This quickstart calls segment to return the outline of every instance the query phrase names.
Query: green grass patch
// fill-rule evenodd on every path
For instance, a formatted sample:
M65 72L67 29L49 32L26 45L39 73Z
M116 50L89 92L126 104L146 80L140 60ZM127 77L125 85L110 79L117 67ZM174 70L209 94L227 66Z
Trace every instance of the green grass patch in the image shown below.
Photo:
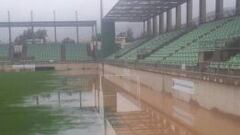
M53 85L50 84L57 81L61 82L57 76L53 75L53 72L20 72L18 73L0 73L0 135L34 135L38 133L43 134L54 134L60 129L64 127L64 116L57 110L51 108L43 107L34 107L14 106L14 104L23 104L26 97L33 95L39 94L43 92L49 92L59 87L57 82Z

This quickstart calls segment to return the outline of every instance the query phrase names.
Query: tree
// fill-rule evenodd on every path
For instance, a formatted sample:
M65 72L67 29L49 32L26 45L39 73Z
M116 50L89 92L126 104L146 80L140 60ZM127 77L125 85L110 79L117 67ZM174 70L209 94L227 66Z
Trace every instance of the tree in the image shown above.
M40 30L40 29L34 33L35 38L40 39L42 39L45 44L46 40L46 39L48 35L47 36L47 31L45 30Z
M129 27L126 33L126 37L127 35L126 40L127 42L131 42L135 40L134 39L133 34L134 36L132 29L130 28Z
M62 40L62 44L75 44L75 41L72 39L68 37L67 37Z
M126 37L127 33L126 35L126 32L121 32L116 36L119 37Z
M32 40L36 39L40 39L44 41L45 43L46 41L47 35L47 31L45 30L40 30L40 29L35 32L32 31L32 29L28 29L24 31L23 32L23 33L17 37L16 36L15 43L18 44L26 44L26 41L32 39Z

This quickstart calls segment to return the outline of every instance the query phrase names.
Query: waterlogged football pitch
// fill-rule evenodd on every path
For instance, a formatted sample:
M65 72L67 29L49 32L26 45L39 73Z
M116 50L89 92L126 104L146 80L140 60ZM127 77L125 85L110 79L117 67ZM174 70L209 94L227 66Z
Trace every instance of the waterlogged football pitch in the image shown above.
M81 129L87 129L86 127L90 125L96 125L96 119L95 115L92 110L86 110L84 111L76 107L67 108L67 106L63 107L60 107L58 99L53 98L58 94L54 94L58 90L65 86L63 82L65 79L57 75L53 72L21 72L17 73L0 73L0 135L59 135L57 134L66 135L73 135L77 132L78 134L86 131L75 131ZM75 105L79 106L79 102L78 98L74 99L70 99L71 103L76 102ZM45 96L40 94L45 93ZM70 95L68 93L65 97ZM74 95L74 93L69 93Z

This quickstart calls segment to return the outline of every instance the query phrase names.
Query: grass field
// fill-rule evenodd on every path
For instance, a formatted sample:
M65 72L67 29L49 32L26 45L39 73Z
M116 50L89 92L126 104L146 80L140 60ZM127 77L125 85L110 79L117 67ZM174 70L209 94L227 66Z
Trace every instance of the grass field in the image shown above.
M48 82L58 82L58 77L51 72L21 72L19 73L0 73L0 135L32 135L45 134L54 134L61 128L64 123L64 116L55 110L47 107L31 107L17 106L16 104L24 104L24 98L33 95L53 90L61 86L54 85L50 85L52 84Z

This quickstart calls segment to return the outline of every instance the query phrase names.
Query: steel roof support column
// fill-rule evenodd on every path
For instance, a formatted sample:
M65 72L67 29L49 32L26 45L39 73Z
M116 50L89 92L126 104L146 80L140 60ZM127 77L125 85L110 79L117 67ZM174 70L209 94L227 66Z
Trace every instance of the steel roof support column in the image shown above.
M223 0L216 0L216 19L221 19L223 16Z
M159 15L159 35L163 33L164 33L164 13L163 13Z
M236 0L236 14L239 15L240 13L240 0Z
M151 19L147 20L147 32L148 36L151 36L152 35L151 32L152 34L151 29Z
M157 36L157 30L158 32L157 27L157 16L154 16L153 19L153 35L156 36Z
M172 11L170 8L167 12L167 32L171 31L172 29Z
M181 5L180 5L176 7L176 29L182 28L181 27L181 20L182 22L181 13Z
M192 25L192 17L193 15L192 16L193 12L192 14L193 10L193 4L192 0L187 0L187 25L190 26Z
M206 21L206 0L199 0L199 13L200 23L205 23Z
M92 41L93 46L95 43L95 30L93 25L92 28L92 39L91 37Z
M95 31L95 45L93 45L97 47L98 43L98 36L97 38L98 34L97 25L98 24L94 25Z
M144 20L143 22L143 33L144 37L146 33L146 25Z

